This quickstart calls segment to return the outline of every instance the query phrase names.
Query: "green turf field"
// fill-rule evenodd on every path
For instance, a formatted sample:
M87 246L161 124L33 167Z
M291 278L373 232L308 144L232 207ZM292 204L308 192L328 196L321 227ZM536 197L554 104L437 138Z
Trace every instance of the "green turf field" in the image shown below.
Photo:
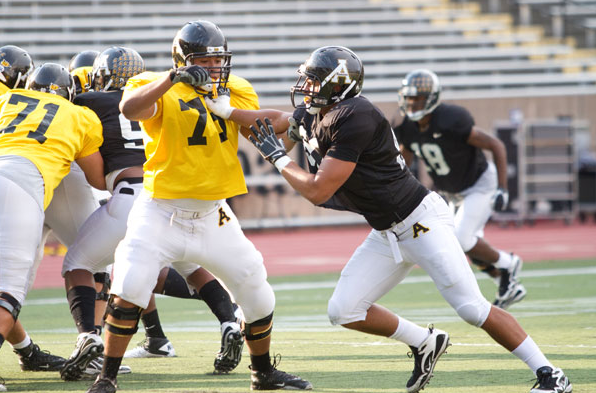
M338 274L271 278L277 297L272 352L282 354L280 369L297 374L311 381L318 392L404 392L414 362L406 356L408 349L404 344L384 338L366 335L331 326L326 317L326 304ZM582 261L533 263L524 265L522 280L528 291L527 298L510 309L554 364L564 369L572 382L576 393L596 393L596 260ZM505 393L528 392L534 381L533 375L522 362L497 345L481 330L463 323L440 297L434 286L420 269L415 269L406 280L379 302L415 322L424 325L430 322L450 333L452 345L436 367L434 376L424 393ZM241 365L231 375L211 376L214 355L219 349L218 323L203 302L159 297L158 306L166 333L176 349L178 357L166 359L131 359L124 362L133 368L133 373L119 378L120 392L249 392L249 357L245 347ZM21 315L21 320L35 342L54 353L67 357L75 345L76 332L62 290L38 290L31 292ZM0 352L0 374L5 380L9 392L25 391L44 392L66 391L85 392L90 381L63 383L57 373L43 373L21 372L10 346L6 342ZM480 275L479 283L484 294L492 301L496 286ZM130 345L143 339L142 327Z

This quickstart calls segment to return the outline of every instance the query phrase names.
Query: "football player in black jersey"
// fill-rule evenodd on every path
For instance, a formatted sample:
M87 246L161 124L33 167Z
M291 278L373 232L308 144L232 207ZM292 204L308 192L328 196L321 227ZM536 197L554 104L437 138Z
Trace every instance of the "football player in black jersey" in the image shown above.
M473 262L497 281L499 287L494 304L503 309L525 298L526 290L517 278L523 262L517 255L493 248L483 237L484 227L493 210L506 210L508 202L507 181L507 162L505 146L500 140L484 132L474 125L474 120L466 108L439 102L440 92L440 81L434 72L424 69L418 69L409 73L403 80L399 95L400 110L404 116L401 123L394 123L393 128L407 164L412 164L414 155L423 161L436 189L444 195L455 214L455 233L464 251ZM487 161L482 149L491 151L493 161Z
M68 299L73 317L80 333L75 351L61 372L62 379L75 380L94 371L98 373L102 370L86 366L101 352L103 345L95 331L93 322L94 310L92 306L95 293L93 286L93 273L100 272L113 262L114 251L119 241L124 237L128 215L134 201L142 188L143 164L145 160L144 147L140 125L123 117L118 107L123 93L122 89L129 78L144 71L143 58L133 49L122 47L110 47L98 55L91 71L91 86L94 91L77 96L74 102L92 109L99 117L103 125L104 142L99 151L104 158L106 181L112 196L107 203L96 210L82 226L75 241L66 254L63 267ZM173 269L164 268L154 292L176 297L201 299L205 301L222 324L222 347L214 363L216 373L228 373L238 365L242 351L243 341L234 308L228 293L210 272L202 268L196 269L185 279ZM175 356L174 348L163 332L153 298L141 317L146 328L146 338L141 347L134 349L129 357L160 357ZM189 289L187 279L196 289ZM236 330L227 328L231 325L237 325Z
M291 91L292 101L296 105L295 97L302 96L302 102L293 114L270 110L250 111L233 108L225 96L207 100L208 108L219 116L247 125L257 119L252 141L263 157L275 166L292 187L315 205L354 212L364 216L373 229L345 266L328 305L328 314L332 323L362 332L399 340L410 346L415 360L415 367L406 386L408 393L419 392L431 378L436 362L449 346L449 334L431 326L425 329L374 303L403 280L414 265L418 264L427 272L444 298L466 322L484 329L493 339L526 363L537 376L538 381L531 393L571 392L572 386L562 371L551 364L511 314L490 304L483 296L453 230L453 216L444 200L437 194L427 189L408 171L389 122L378 108L360 94L365 72L360 60L350 49L333 46L316 49L299 69L300 78ZM309 171L304 170L285 154L297 141L303 141L308 158Z

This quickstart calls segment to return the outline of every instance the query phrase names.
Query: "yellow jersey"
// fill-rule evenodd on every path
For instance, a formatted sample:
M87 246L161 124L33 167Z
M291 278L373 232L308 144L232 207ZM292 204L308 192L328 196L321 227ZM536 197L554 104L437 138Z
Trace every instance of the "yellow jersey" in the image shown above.
M27 158L35 164L43 177L45 186L44 209L48 206L53 196L54 190L69 172L72 161L89 155L98 151L103 141L101 121L93 111L88 108L75 105L61 96L43 92L21 89L14 89L0 97L0 155L17 155Z
M172 199L191 198L205 200L215 200L228 198L247 192L243 172L237 155L240 126L232 121L220 119L209 111L205 104L203 95L198 94L192 86L184 83L177 83L158 100L156 112L153 117L141 122L144 135L146 162L144 166L144 188L153 198ZM230 75L227 86L230 90L231 104L234 108L247 109L259 109L258 97L250 83L241 77ZM129 79L125 89L132 90L163 77L166 73L145 72Z
M75 81L76 87L76 93L81 94L89 91L91 87L91 73L94 67L90 66L86 66L84 67L80 67L75 69L71 71L71 75L72 75Z
M6 93L10 90L7 86L0 82L0 95L2 95Z

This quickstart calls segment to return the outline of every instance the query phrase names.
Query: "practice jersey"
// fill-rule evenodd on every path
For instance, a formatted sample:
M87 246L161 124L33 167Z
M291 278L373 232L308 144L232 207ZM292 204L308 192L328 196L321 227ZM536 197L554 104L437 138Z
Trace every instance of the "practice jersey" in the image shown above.
M0 97L0 155L17 155L27 158L35 164L43 177L45 186L44 209L48 206L52 198L54 190L70 170L71 162L97 152L103 140L101 122L94 112L87 108L77 106L62 97L53 94L23 89L15 89Z
M347 180L328 201L324 202L321 206L337 210L346 210L362 214L372 227L379 230L388 229L396 223L403 221L419 204L428 193L427 189L415 179L406 166L388 121L379 109L364 97L355 97L343 101L332 107L324 116L308 114L303 108L298 108L293 115L305 129L306 133L303 143L310 172L316 173L322 158L328 156L344 161L356 163L355 169Z
M172 199L190 198L206 200L224 199L247 192L243 172L237 154L240 125L228 120L224 120L209 112L205 104L203 95L197 93L194 87L184 83L177 83L158 100L155 116L141 122L145 137L146 161L144 167L144 188L153 198ZM231 106L241 109L259 109L258 98L249 81L231 74L227 86L230 90ZM129 79L126 88L132 90L163 77L166 73L145 72Z
M10 90L7 86L0 82L0 95L2 95L6 93Z
M460 192L474 184L487 167L488 163L482 150L467 143L474 124L474 120L468 111L463 107L441 103L432 113L428 129L421 133L418 124L406 117L402 123L394 128L397 139L408 150L414 153L423 160L436 188L441 191L454 192Z
M104 161L104 173L107 174L116 170L136 166L142 166L145 161L145 155L143 141L143 134L140 126L138 122L129 120L120 113L119 106L122 97L123 91L119 90L118 91L96 92L89 92L75 97L74 104L85 106L93 110L97 115L101 121L103 128L103 136L104 142L100 148L100 152Z
M76 88L76 94L81 94L89 91L91 86L90 87L91 82L90 80L93 67L91 66L86 66L84 67L80 67L75 69L71 71L71 75L72 75L75 82Z

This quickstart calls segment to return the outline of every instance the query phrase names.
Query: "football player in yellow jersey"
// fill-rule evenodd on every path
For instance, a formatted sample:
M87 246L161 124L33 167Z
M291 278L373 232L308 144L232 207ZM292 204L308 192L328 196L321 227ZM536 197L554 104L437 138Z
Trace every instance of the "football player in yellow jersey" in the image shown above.
M89 91L91 86L91 73L93 68L93 64L96 58L99 54L99 52L94 50L88 50L77 53L73 56L69 62L68 70L73 77L76 88L76 94L84 93Z
M65 359L59 356L52 355L47 351L42 351L37 344L33 342L19 321L17 320L13 328L6 338L13 348L13 350L19 357L20 368L24 371L55 371L60 369L64 363ZM12 45L7 45L0 48L0 95L4 94L15 88L24 88L27 77L34 69L34 64L29 54L20 47ZM3 384L0 380L0 391L3 391Z
M27 89L14 89L0 97L0 223L0 256L0 275L3 279L0 283L0 346L14 326L26 294L37 251L41 241L45 209L51 201L54 189L68 172L72 161L76 160L85 172L88 181L96 188L105 189L105 181L103 177L103 162L97 150L102 142L101 123L93 112L70 103L74 95L74 82L67 70L58 64L48 63L35 70L27 80Z
M117 371L128 343L136 331L141 310L147 306L161 268L171 263L182 274L201 265L224 282L245 314L244 334L251 360L251 390L288 389L312 389L310 382L276 369L269 355L275 297L267 278L262 256L244 235L237 219L224 199L247 192L243 174L237 154L239 132L248 135L249 130L213 115L205 106L204 97L216 89L220 95L228 88L232 103L246 109L258 109L258 98L249 82L230 73L231 54L222 31L213 23L201 20L188 23L179 30L174 40L172 51L175 69L162 73L143 73L129 79L120 106L121 111L128 119L140 121L144 132L146 162L144 166L144 187L129 213L127 233L116 249L111 294L106 314L104 368L88 393L115 393Z

